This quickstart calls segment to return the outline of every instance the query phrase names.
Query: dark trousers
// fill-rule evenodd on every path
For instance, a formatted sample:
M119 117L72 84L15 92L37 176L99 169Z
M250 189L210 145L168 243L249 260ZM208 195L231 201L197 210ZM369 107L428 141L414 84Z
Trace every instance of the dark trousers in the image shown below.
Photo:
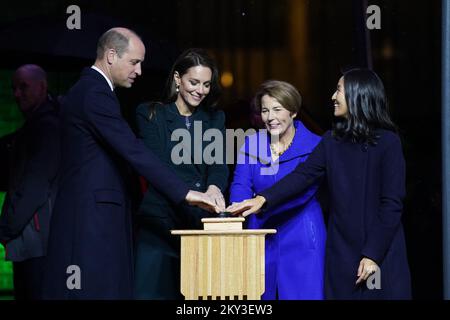
M36 257L38 258L33 258L20 262L14 262L13 267L14 295L16 300L41 300L41 295L42 283L44 271L45 262L45 257Z

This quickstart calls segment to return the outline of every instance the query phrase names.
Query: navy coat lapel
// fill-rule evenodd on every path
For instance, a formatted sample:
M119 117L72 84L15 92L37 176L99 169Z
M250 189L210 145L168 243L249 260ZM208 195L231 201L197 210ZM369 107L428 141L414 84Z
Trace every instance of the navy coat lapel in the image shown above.
M203 134L205 130L209 129L209 121L210 121L208 113L204 111L202 107L198 108L191 117L191 128L188 130L185 125L185 118L179 114L176 103L172 103L167 106L165 114L166 116L167 127L169 131L169 138L171 141L171 136L174 131L181 128L185 129L189 131L191 136L191 146L186 146L191 152L190 157L193 165L195 164L194 157L194 144L200 139L202 144L201 150L204 150L205 146L205 142L203 140ZM201 121L202 130L201 133L201 138L194 136L195 121ZM171 148L176 144L181 142L170 142L169 144ZM200 171L196 165L196 168Z
M169 104L165 111L166 117L167 127L169 131L170 135L171 134L177 129L182 128L181 121L183 120L181 116L180 116L176 106L175 103L170 103L172 104Z
M280 163L292 160L296 158L306 156L310 154L317 144L317 140L313 134L299 121L295 121L294 126L295 124L296 131L292 145L280 156L279 161Z

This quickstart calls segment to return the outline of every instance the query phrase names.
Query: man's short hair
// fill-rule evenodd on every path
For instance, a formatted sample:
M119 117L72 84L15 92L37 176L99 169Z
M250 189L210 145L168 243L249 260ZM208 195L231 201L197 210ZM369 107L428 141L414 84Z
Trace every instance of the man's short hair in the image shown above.
M102 59L105 53L108 49L114 49L117 53L120 58L127 50L129 43L129 39L130 39L129 35L122 33L114 29L110 29L101 36L98 42L97 47L97 59ZM129 30L130 34L138 36L133 31Z
M26 64L21 66L16 70L16 74L19 72L26 72L27 76L28 77L35 81L42 81L47 82L47 75L44 69L41 67L37 65L33 64Z

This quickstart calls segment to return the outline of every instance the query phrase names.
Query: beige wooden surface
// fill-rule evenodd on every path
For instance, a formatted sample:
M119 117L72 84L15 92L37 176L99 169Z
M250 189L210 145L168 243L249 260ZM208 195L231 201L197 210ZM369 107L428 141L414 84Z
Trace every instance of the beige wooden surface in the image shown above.
M272 234L276 233L276 230L270 229L258 229L254 230L172 230L171 233L173 235L184 235L188 236L203 235L261 235Z
M181 292L187 300L208 299L217 300L215 299L230 300L238 299L259 300L265 289L264 284L265 276L264 272L265 235L275 233L277 230L173 230L172 235L181 235ZM220 221L216 228L221 228ZM230 220L222 222L229 224ZM240 224L242 221L233 221Z

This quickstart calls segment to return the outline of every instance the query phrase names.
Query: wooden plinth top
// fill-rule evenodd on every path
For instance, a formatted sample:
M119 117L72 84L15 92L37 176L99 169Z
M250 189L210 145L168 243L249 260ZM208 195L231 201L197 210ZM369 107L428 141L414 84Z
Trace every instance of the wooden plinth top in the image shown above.
M277 231L274 229L246 229L244 230L171 230L171 235L182 235L186 236L203 235L254 235L271 234L275 234Z
M245 218L241 217L235 217L231 218L203 218L200 220L204 223L223 223L240 222L244 222L245 220Z
M172 235L192 236L205 235L259 235L272 234L276 233L276 229L258 229L246 230L242 228L242 224L246 219L242 217L229 217L227 218L204 218L201 220L203 224L204 228L203 230L171 230Z

